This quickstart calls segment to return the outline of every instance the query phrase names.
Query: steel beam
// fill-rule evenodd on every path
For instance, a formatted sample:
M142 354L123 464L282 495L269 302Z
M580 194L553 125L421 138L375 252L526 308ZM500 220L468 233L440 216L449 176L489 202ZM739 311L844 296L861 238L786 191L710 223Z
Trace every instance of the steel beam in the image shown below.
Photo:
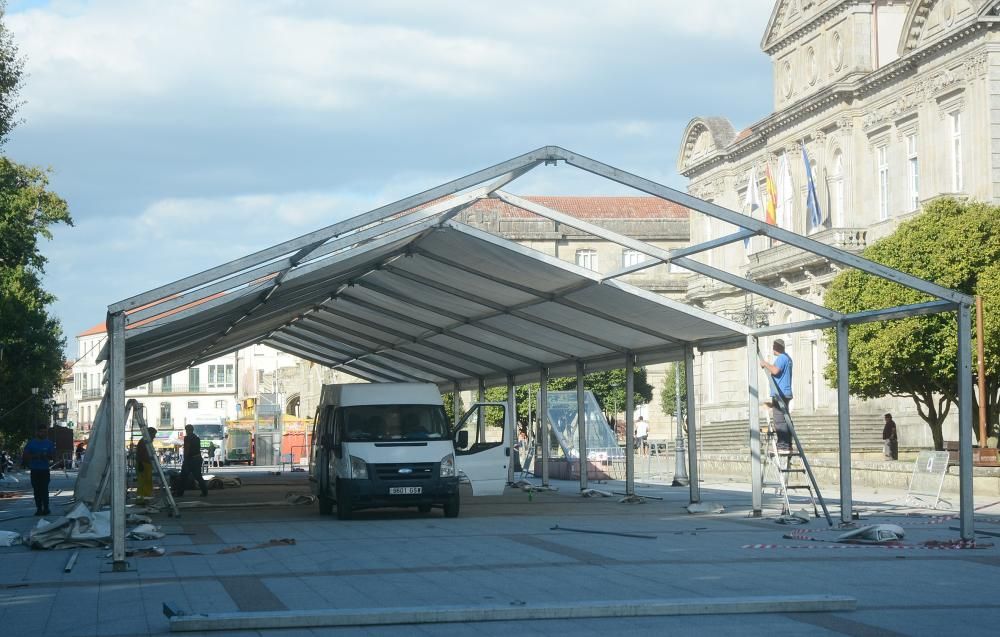
M486 169L481 170L460 178L332 225L196 274L156 288L116 303L109 307L110 312L123 311L182 292L295 252L308 246L366 226L373 223L510 173L523 174L522 169L529 169L550 158L555 151L555 147L543 147Z
M540 426L542 442L541 450L542 474L542 485L548 487L549 485L549 457L551 454L550 446L551 430L548 414L548 398L547 394L548 374L547 368L541 367L539 371L539 403L538 403Z
M836 329L837 369L837 387L839 466L841 509L841 520L844 524L851 522L853 515L852 478L851 470L852 464L849 399L849 370L848 325L843 321L838 324Z
M762 494L763 490L760 427L759 362L759 346L757 337L749 334L746 338L746 347L748 382L748 417L751 463L752 507L751 517L762 517Z
M516 393L513 375L507 375L506 385L507 395L507 409L509 416L506 420L505 425L504 438L507 444L507 457L508 461L507 468L507 483L511 485L514 481L514 454L519 452L514 447L515 443L518 439L517 424L517 412Z
M959 462L960 470L959 482L960 490L960 533L963 540L971 541L975 539L974 520L972 443L973 428L972 389L972 358L971 303L959 303L957 314L958 328L957 367L958 393Z
M687 247L669 250L670 260L682 257L689 256L756 236L755 232L748 230L741 230L734 233L706 241ZM602 277L602 281L614 279L641 271L667 262L657 258L652 258L631 266L621 268L611 272Z
M126 571L128 567L126 560L125 533L126 504L125 499L126 490L125 381L125 315L121 311L114 313L109 312L106 325L111 342L109 368L110 373L109 386L111 438L111 516L112 570L116 572Z
M588 488L588 479L589 465L587 449L587 427L585 403L584 365L581 361L576 363L576 386L577 412L579 469L579 482L581 491Z
M626 357L625 365L626 375L625 419L626 439L625 451L626 469L626 497L635 496L634 415L634 368L635 358L631 351ZM614 418L617 425L617 413ZM617 440L617 430L614 434Z
M688 428L689 491L691 503L701 502L700 493L700 472L698 456L696 406L694 387L694 352L691 346L686 347L684 360L686 377L687 407L686 415Z
M791 245L804 251L824 257L830 260L895 282L938 298L958 303L972 304L971 297L879 264L849 252L827 245L815 240L709 202L561 148L557 147L551 150L568 164L611 180L711 216L734 225Z

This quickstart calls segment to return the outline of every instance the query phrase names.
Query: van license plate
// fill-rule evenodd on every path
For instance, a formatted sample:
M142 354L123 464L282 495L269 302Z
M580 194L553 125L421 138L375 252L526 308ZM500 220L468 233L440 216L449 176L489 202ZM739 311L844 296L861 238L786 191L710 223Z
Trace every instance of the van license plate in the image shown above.
M389 495L411 495L422 494L422 487L389 487Z

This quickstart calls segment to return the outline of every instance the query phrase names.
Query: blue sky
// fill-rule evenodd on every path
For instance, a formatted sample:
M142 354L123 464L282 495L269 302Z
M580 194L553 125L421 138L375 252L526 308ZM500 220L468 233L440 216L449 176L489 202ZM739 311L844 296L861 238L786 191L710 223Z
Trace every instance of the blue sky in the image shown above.
M771 65L758 46L772 6L772 0L637 0L623 3L592 0L508 0L501 2L374 0L364 2L195 0L9 0L6 21L27 63L21 124L3 151L18 162L52 167L52 188L68 200L76 227L59 230L44 249L49 260L45 284L59 299L54 308L74 349L73 335L102 320L110 303L547 144L557 144L676 187L685 186L674 170L680 137L691 116L726 115L740 128L771 112ZM619 194L610 184L562 168L534 172L509 189L522 194Z

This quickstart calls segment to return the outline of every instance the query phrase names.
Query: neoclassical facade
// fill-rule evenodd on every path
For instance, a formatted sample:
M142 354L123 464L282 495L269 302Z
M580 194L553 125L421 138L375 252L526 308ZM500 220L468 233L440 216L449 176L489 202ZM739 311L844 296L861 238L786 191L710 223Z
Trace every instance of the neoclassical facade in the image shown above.
M688 192L726 207L764 218L745 203L752 174L756 176L761 193L766 193L764 177L768 166L779 188L777 224L846 250L859 251L890 232L930 199L943 195L1000 202L1000 20L1000 0L777 0L760 45L773 64L773 113L739 132L723 117L696 117L686 126L677 160L677 170L689 179ZM705 255L702 260L819 303L837 270L814 256L756 237L748 247L739 242ZM746 366L744 351L704 353L697 360L704 427L746 419ZM786 337L795 365L795 414L805 419L836 420L836 394L822 377L827 355L821 332L806 332ZM686 300L716 313L738 315L750 304L765 312L771 325L809 319L803 312L744 295L700 277L691 278ZM931 446L929 431L907 400L852 401L852 417L873 419L888 409L895 413L903 447ZM691 213L691 241L696 243L734 231L716 221ZM802 147L808 155L822 213L819 224L810 219L806 206L806 170Z

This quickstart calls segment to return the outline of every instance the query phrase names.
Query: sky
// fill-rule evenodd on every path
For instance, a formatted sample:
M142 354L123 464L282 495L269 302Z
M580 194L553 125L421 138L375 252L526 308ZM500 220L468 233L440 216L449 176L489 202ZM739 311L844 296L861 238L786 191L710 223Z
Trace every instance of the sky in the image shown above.
M20 124L1 152L18 162L51 168L51 188L68 201L75 226L55 229L53 240L41 246L47 259L45 285L58 299L52 310L61 321L72 354L76 334L104 320L109 304L549 144L558 145L682 190L687 182L675 170L681 135L692 116L724 115L739 129L771 112L771 65L759 48L773 0L478 0L367 0L363 2L281 0L9 0L5 20L26 63ZM566 167L533 171L507 189L518 194L627 194L618 187Z

